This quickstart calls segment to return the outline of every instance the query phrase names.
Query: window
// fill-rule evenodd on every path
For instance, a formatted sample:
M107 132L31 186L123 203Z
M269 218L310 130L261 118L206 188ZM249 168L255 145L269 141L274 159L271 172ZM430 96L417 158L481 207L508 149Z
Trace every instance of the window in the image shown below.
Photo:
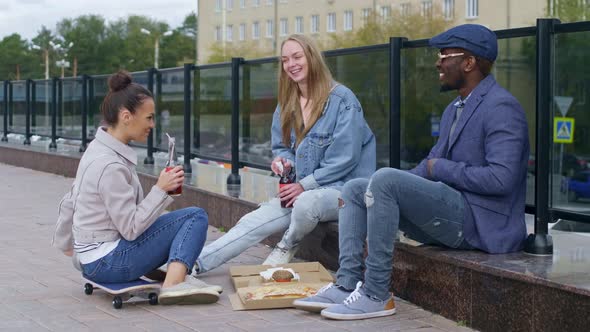
M260 5L260 0L252 0L253 6L254 7L259 7Z
M266 5L268 6L272 6L274 1L275 0L266 0Z
M466 0L466 18L470 19L479 17L478 16L478 0Z
M327 32L335 32L336 30L336 14L334 13L329 13L327 17Z
M272 38L274 33L274 27L273 20L267 20L266 23L266 37L268 38Z
M446 20L452 20L454 17L454 0L444 0L443 3L443 15Z
M387 21L390 19L391 15L391 7L389 6L382 6L380 9L380 14L383 21Z
M221 26L216 26L215 29L214 39L217 41L221 41L222 39L222 33Z
M240 8L243 9L246 7L246 0L240 0Z
M258 21L254 21L252 27L252 38L255 39L259 39L260 37L260 26Z
M282 36L286 36L288 33L288 19L286 18L281 18L280 21L280 35Z
M344 12L344 21L343 30L346 31L351 31L353 28L353 12L352 10L348 10Z
M233 0L226 0L226 9L227 11L231 11L233 7Z
M409 16L411 13L411 4L409 3L402 3L400 6L400 12L402 16Z
M311 33L319 33L319 23L320 25L319 15L312 15L311 18Z
M221 12L222 10L223 3L222 5L223 0L216 0L215 7L215 11L217 12Z
M295 33L302 34L303 32L303 17L299 16L295 18Z
M246 28L246 24L241 23L239 27L239 39L240 41L244 41L245 40Z
M226 30L226 40L229 41L233 41L233 25L227 25Z
M371 8L363 8L362 11L362 18L363 22L367 22L368 19L371 14Z
M432 17L432 0L428 0L426 1L422 1L421 6L421 16L426 17Z

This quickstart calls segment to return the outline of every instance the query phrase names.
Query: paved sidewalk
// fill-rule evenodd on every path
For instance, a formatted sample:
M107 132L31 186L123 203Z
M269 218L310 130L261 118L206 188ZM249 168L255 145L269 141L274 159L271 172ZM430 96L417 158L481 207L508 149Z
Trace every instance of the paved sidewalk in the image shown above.
M222 285L225 290L218 303L212 305L174 306L125 305L122 310L113 310L110 297L97 290L92 296L85 296L79 273L73 268L69 259L50 246L50 241L56 217L58 201L69 188L73 179L11 166L0 163L0 264L3 268L0 272L0 330L5 331L229 331L420 331L472 331L454 322L421 309L397 298L398 313L394 316L364 321L342 322L325 320L318 315L290 309L247 311L232 311L227 295L233 292L228 271L230 265L245 264L259 264L270 250L262 245L255 246L227 264L204 275L202 279L209 283ZM218 238L221 232L210 226L208 240Z

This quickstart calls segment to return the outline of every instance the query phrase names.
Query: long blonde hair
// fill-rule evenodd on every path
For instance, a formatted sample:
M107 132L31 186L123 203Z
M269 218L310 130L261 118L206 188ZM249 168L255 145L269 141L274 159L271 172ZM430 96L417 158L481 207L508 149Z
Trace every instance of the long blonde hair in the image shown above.
M331 90L332 76L319 49L313 39L303 35L295 34L290 36L281 43L281 51L286 41L295 41L302 47L308 64L307 88L308 92L308 103L311 103L311 111L307 127L304 124L301 106L299 100L301 93L296 82L292 81L284 70L282 63L279 66L279 81L278 102L281 112L280 120L282 132L282 140L284 145L288 147L292 144L290 134L293 128L296 136L296 145L300 143L308 132L322 115L324 105L327 100Z

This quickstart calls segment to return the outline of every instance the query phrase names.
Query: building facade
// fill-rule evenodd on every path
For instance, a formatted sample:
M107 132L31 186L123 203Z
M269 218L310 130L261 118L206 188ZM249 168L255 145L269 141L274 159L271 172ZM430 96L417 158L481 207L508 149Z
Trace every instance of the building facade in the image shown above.
M207 63L214 45L223 52L227 49L242 46L259 48L277 54L282 40L290 34L299 33L313 36L322 41L331 39L329 35L352 31L361 27L372 13L384 18L397 14L402 15L410 15L420 13L420 15L442 15L454 25L466 23L475 23L484 25L494 30L535 25L536 17L545 17L547 10L547 0L325 0L199 0L198 5L199 20L198 35L198 64Z

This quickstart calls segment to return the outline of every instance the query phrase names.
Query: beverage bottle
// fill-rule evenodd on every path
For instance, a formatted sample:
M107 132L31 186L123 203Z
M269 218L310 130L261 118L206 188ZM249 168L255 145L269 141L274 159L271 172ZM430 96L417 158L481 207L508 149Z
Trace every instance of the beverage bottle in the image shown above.
M175 138L170 136L166 133L168 137L169 141L168 152L168 159L166 164L165 171L167 172L174 168L174 167L178 165L178 160L175 147ZM173 196L178 196L182 194L182 183L179 187L174 190L170 191L167 192L168 195Z
M290 174L285 174L284 167L282 163L283 162L278 161L277 163L276 161L277 168L280 170L281 174L279 181L279 190L280 192L281 188L288 184L292 184L293 183L293 179L288 175ZM286 204L289 202L286 200L285 201L281 200L281 206L282 208L286 208Z

